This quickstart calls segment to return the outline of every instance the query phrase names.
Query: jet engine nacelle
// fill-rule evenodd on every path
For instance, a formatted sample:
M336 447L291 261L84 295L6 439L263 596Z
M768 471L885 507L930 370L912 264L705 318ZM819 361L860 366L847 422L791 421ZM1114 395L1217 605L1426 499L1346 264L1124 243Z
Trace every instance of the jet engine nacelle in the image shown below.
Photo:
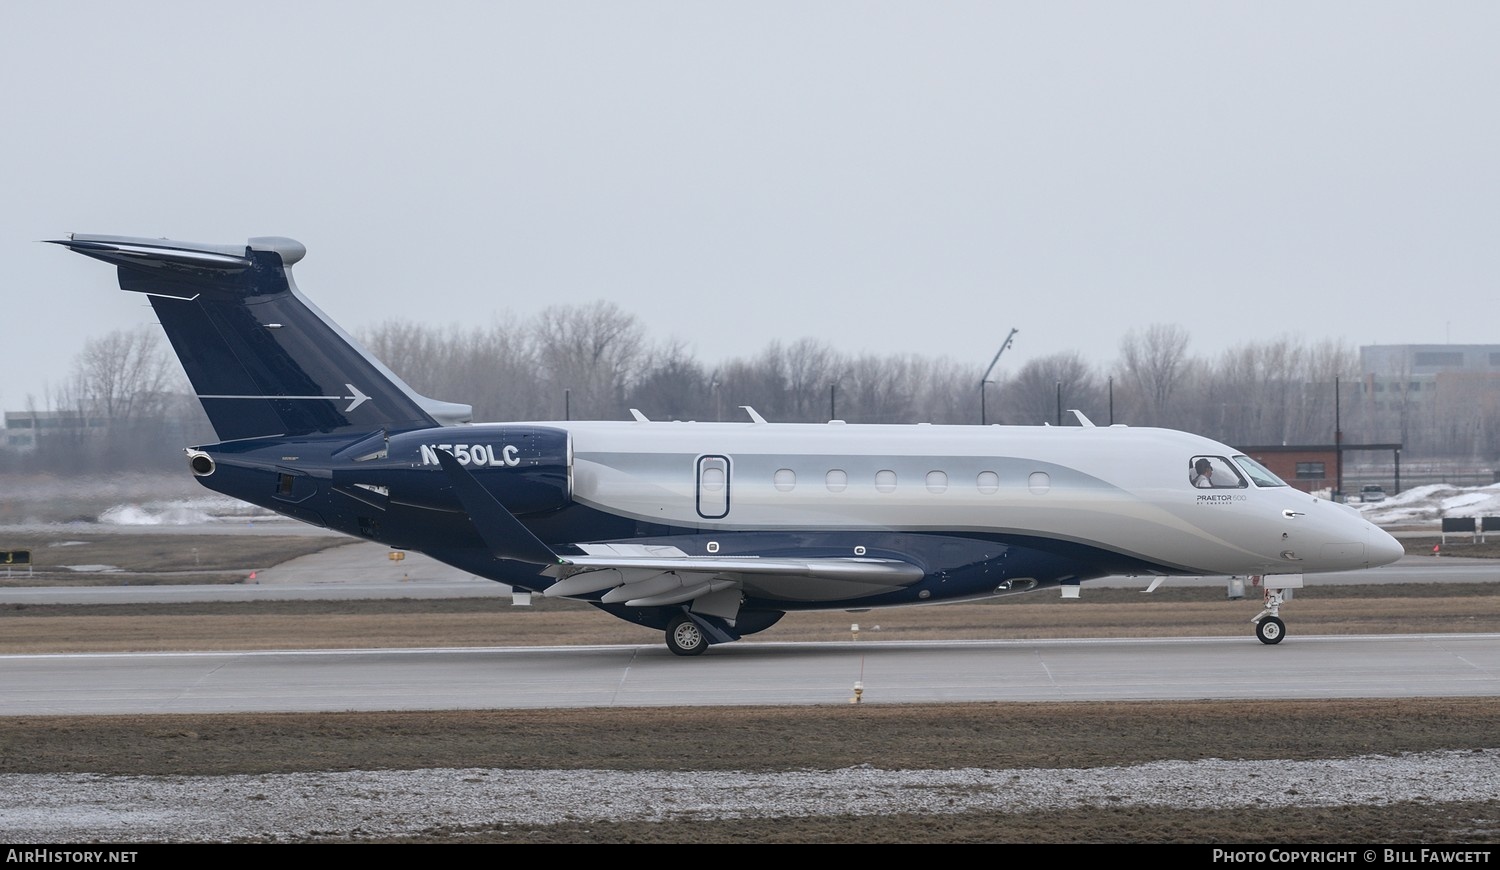
M441 474L438 451L449 453L512 513L523 515L558 509L572 502L572 458L569 437L565 431L544 427L482 424L471 426L434 428L390 436L383 465Z

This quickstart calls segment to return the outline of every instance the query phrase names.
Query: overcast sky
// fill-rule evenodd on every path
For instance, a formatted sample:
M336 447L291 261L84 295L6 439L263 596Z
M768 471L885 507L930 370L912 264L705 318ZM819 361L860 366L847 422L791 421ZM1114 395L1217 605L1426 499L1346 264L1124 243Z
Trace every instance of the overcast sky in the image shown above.
M116 289L113 268L38 241L77 231L235 244L257 235L293 236L310 251L294 271L300 288L350 332L394 318L446 326L530 316L550 305L610 300L639 317L655 340L680 339L706 364L756 353L774 339L820 338L841 351L952 357L981 375L1011 327L1020 330L1000 369L1068 349L1108 366L1127 331L1170 322L1193 329L1195 355L1280 336L1368 343L1500 343L1500 4L1492 2L586 2L17 2L0 3L0 323L0 407L14 411L62 382L85 338L153 321L143 299Z

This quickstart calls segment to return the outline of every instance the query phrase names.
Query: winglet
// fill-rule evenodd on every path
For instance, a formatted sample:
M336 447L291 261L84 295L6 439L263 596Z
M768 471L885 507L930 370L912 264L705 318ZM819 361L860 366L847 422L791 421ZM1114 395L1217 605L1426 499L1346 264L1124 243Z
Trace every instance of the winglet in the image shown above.
M439 449L434 451L443 470L447 475L459 500L475 528L496 558L512 560L541 565L557 565L565 562L518 520L465 469L449 451Z

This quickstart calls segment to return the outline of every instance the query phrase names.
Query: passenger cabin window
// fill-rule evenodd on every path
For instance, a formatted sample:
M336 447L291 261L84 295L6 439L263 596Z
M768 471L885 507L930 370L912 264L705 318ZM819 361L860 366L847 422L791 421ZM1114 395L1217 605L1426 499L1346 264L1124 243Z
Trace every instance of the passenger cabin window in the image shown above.
M843 492L847 488L848 480L847 474L844 470L838 469L834 469L827 472L825 479L827 488L830 492L837 493Z
M1194 456L1189 462L1188 481L1194 488L1211 489L1245 488L1248 484L1235 468L1222 456Z
M788 492L794 489L796 482L796 476L794 470L782 468L776 471L773 479L775 488L779 491L784 492Z
M988 494L992 494L999 490L999 479L997 473L990 471L985 471L978 474L976 481L976 486L981 493Z

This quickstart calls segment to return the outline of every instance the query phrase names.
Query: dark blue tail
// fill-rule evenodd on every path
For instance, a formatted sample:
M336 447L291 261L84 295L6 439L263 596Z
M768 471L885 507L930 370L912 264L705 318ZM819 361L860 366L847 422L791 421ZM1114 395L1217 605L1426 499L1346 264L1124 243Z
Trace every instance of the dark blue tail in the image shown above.
M385 430L396 431L469 422L470 406L440 402L420 396L298 293L289 271L307 252L299 242L281 237L251 238L246 245L220 246L151 239L76 234L53 243L118 266L120 288L147 294L219 438L224 441L261 436Z

